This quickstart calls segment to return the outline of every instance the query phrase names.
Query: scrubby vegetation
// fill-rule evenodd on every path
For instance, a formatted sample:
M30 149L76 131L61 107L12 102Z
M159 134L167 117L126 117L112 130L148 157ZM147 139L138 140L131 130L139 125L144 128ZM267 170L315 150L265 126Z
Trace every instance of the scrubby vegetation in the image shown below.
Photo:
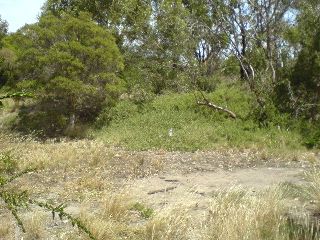
M172 0L151 1L129 0L121 1L47 0L36 23L24 26L12 34L8 32L8 22L0 19L0 218L12 220L0 222L0 238L46 239L50 234L56 239L186 239L319 239L319 219L320 77L320 18L318 1L308 0L271 1L245 0L226 1ZM161 190L148 191L146 195L165 194L165 201L155 204L142 198L133 191L145 179L154 176L164 179L169 175L235 169L261 166L303 169L308 172L304 181L291 182L266 189L253 190L238 186L224 189L218 188L210 194L188 189L188 193L201 196L203 200L177 202L173 205L167 202L168 191L177 191L178 186L166 186ZM61 216L61 222L49 219L43 208ZM168 183L178 183L178 179L166 179ZM189 196L182 194L187 201Z
M100 129L98 129L94 135L111 145L122 146L134 150L158 149L191 151L202 150L208 150L223 147L229 147L283 149L289 150L298 149L303 149L303 138L299 132L299 122L294 120L290 120L288 115L280 115L276 109L272 109L268 112L270 121L263 128L255 118L258 117L259 113L254 112L252 106L254 104L253 97L247 94L246 90L233 82L228 84L221 84L217 86L216 90L206 95L208 99L221 106L225 106L237 113L237 119L230 118L225 114L211 109L205 106L198 106L196 100L202 96L197 92L191 93L168 93L144 104L135 104L129 99L123 100L109 110L101 113L96 124L104 126Z
M8 34L6 21L1 20L0 83L4 95L19 92L34 97L20 106L22 95L14 96L15 106L11 111L18 110L18 115L9 121L12 129L43 138L54 137L88 137L87 131L109 143L136 149L161 148L173 150L184 150L211 149L217 146L250 147L254 144L268 147L315 148L319 146L318 120L319 116L318 71L318 20L317 3L310 1L297 1L261 3L257 1L216 2L182 1L153 1L149 3L130 0L122 3L93 3L85 1L69 1L51 0L46 2L37 23L25 26L14 33ZM173 132L169 139L167 133L171 128ZM268 13L272 8L273 14Z

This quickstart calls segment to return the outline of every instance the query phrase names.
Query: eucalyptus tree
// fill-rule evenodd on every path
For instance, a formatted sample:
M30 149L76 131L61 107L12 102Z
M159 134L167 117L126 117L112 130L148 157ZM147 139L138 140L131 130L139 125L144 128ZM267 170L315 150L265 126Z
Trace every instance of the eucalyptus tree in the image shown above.
M320 13L320 5L319 1L310 0L306 1L300 2L298 8L299 12L297 16L297 25L291 29L289 40L299 50L300 50L290 78L291 88L289 94L293 109L296 116L302 115L310 119L316 120L320 120Z
M146 0L98 0L94 1L90 0L47 0L42 9L42 14L46 15L48 13L54 14L55 16L59 16L64 13L68 13L76 17L82 12L87 12L91 14L91 19L101 26L108 28L117 38L118 45L120 48L124 45L132 42L142 37L145 32L148 29L151 12L151 0L144 1Z
M10 50L3 48L3 40L8 34L8 25L7 21L3 20L0 15L0 87L4 85L8 80L12 74L11 68L12 68L14 61L14 55Z
M192 33L190 27L190 22L189 13L181 1L167 0L162 1L155 1L153 4L153 10L151 22L151 29L148 37L144 43L139 48L147 60L153 64L144 65L148 71L157 78L157 81L153 82L154 92L159 93L166 88L168 89L183 90L189 80L185 70L192 68L194 58L195 46L195 41L192 37Z
M1 41L8 33L8 23L7 21L2 19L0 14L0 48L1 46Z
M226 0L222 1L214 0L209 1L210 15L213 22L211 30L215 29L221 32L220 36L226 39L227 43L223 52L226 58L233 56L237 59L240 67L240 77L247 82L261 109L265 107L267 98L272 95L277 84L277 78L276 74L281 67L281 47L284 40L283 34L284 30L290 21L289 14L297 2L296 0Z

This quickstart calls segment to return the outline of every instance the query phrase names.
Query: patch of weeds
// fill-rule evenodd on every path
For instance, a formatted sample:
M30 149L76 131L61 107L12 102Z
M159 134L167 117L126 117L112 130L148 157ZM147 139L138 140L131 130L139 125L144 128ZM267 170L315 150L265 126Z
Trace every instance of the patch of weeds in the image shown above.
M10 152L3 152L5 153L0 153L0 173L13 174L17 168L17 163L15 159L13 157Z
M135 203L132 208L134 210L138 211L143 218L148 219L154 214L154 210L151 208L149 208L140 203Z
M285 225L284 224L284 229L283 229L287 236L289 236L289 239L298 240L315 240L319 239L319 234L320 232L319 227L317 223L312 221L306 217L302 220L290 218L288 218Z

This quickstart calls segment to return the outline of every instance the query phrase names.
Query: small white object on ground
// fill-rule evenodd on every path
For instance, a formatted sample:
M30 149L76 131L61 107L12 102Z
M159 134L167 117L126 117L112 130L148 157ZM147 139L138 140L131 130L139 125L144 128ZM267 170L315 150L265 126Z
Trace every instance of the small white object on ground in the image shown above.
M170 128L169 131L168 135L169 133L169 137L172 137L173 135L173 128Z

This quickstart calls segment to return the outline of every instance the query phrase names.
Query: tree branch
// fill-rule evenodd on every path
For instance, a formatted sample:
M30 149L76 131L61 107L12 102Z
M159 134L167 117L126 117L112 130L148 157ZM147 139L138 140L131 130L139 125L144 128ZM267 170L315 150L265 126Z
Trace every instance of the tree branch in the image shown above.
M236 114L229 110L225 108L223 108L214 104L210 102L204 102L198 101L197 104L200 105L205 106L221 111L225 112L231 117L234 119L238 118L237 117Z
M200 91L201 95L202 95L203 101L201 101L197 100L197 104L201 106L206 106L210 108L214 108L213 109L227 113L231 118L236 119L237 117L237 115L233 112L225 108L219 106L211 102L207 99L206 98L203 93L203 92Z

